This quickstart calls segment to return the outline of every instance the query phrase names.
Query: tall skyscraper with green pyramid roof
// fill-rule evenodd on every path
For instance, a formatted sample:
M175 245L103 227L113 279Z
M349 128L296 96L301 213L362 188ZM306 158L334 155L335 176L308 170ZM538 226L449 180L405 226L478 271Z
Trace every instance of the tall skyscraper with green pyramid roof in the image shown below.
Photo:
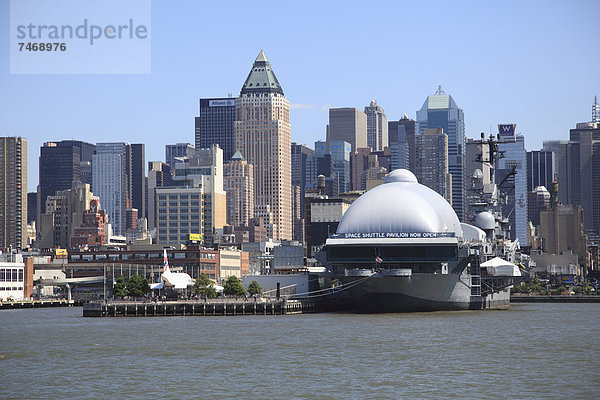
M291 145L291 129L289 115L289 103L263 50L258 55L235 103L236 111L236 120L234 124L235 147L254 168L254 206L263 210L268 205L273 215L273 239L292 240Z

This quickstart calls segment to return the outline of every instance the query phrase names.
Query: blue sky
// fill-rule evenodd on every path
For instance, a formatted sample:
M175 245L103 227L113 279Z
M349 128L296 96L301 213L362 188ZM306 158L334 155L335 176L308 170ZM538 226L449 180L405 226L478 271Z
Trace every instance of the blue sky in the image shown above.
M39 147L48 140L75 139L91 142L123 141L146 144L146 160L164 160L164 144L194 141L194 122L200 97L237 95L258 52L263 48L291 104L292 140L312 146L315 140L324 140L329 107L365 107L373 97L385 109L388 119L398 119L405 113L411 118L440 84L465 112L467 137L478 137L480 132L495 130L498 123L517 123L517 131L525 135L528 150L540 149L543 139L567 139L569 129L590 118L593 97L600 94L600 54L598 50L600 1L517 1L485 2L479 1L367 2L363 1L229 2L172 0L152 2L152 73L147 75L11 75L9 68L9 1L0 1L0 54L0 136L22 136L28 139L29 192L37 186Z

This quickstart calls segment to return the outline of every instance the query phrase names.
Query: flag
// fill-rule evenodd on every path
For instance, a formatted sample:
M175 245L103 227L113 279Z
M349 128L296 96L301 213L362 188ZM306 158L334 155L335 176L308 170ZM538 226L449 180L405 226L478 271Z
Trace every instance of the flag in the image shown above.
M378 263L382 263L383 260L378 256L377 255L375 259L376 263L380 264Z

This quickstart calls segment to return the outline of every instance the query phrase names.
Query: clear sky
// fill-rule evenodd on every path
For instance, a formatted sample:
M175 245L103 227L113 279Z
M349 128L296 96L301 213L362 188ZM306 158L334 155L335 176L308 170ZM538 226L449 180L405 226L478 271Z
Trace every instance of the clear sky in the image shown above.
M38 181L39 147L48 140L76 139L91 142L123 141L146 144L146 161L164 160L164 144L194 141L194 118L198 113L198 98L237 95L258 53L263 48L291 104L292 140L313 147L314 141L324 139L329 107L354 107L363 109L374 97L390 119L399 119L405 113L413 119L425 100L440 84L464 111L468 138L496 129L498 123L517 123L517 131L525 135L527 150L540 149L544 139L567 139L570 127L590 119L594 95L600 95L600 22L600 1L384 1L373 2L357 1L152 1L152 63L149 75L11 75L9 67L9 1L1 0L0 11L0 136L25 136L28 140L29 191L34 191Z

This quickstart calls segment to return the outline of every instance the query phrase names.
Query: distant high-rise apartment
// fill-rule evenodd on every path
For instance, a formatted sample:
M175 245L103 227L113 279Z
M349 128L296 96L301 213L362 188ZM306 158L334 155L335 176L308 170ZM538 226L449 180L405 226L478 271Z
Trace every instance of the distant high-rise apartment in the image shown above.
M441 128L429 128L424 130L423 134L416 136L416 168L415 175L420 183L435 191L452 204L452 181L448 165L448 138Z
M254 167L254 207L270 206L276 228L274 239L292 240L292 219L291 162L291 129L289 115L289 103L262 49L241 89L240 96L235 101L236 108L235 135L235 146Z
M28 193L27 194L27 223L30 224L37 221L37 212L36 214L37 206L37 192L30 192Z
M524 136L516 133L516 124L501 124L498 126L500 138L498 145L498 149L505 152L503 158L496 158L496 182L502 182L507 175L511 175L500 188L504 192L508 193L508 201L503 207L503 215L509 218L511 225L511 240L519 239L520 246L527 246L529 241L528 228L527 161L527 153L525 149ZM512 175L512 171L517 173Z
M315 151L315 153L307 157L306 166L306 189L313 189L317 187L318 176L322 175L327 179L328 177L330 181L333 174L333 167L332 156L330 152L320 149L320 151ZM322 143L317 141L315 144L315 148L319 148Z
M132 195L131 207L138 210L138 215L141 219L146 217L146 183L145 144L130 144L131 152L131 175Z
M106 228L107 218L105 210L101 209L99 201L96 197L90 200L89 209L84 212L83 216L83 220L79 227L75 228L74 233L71 239L70 248L76 248L95 247L100 246L106 243Z
M388 144L388 127L387 118L382 107L378 106L376 100L371 100L370 105L365 107L364 111L367 117L367 146L372 148L375 151L382 151Z
M155 189L158 187L168 187L172 186L171 168L168 164L157 161L152 161L148 163L148 228L152 229L156 227L156 204Z
M580 205L583 210L584 231L600 234L600 124L593 122L577 123L576 129L570 129L570 139L568 143L560 145L559 195L561 203L566 204Z
M359 148L351 154L351 190L356 191L362 190L366 190L366 184L363 178L364 176L364 172L370 168L369 163L369 157L371 153L371 149L368 147Z
M175 244L184 242L183 237L186 233L202 233L205 243L212 244L217 229L222 229L226 222L226 194L223 187L223 152L216 143L209 148L205 149L196 149L194 155L186 158L181 162L176 164L173 179L174 186L170 188L156 188L155 192L158 199L157 217L159 232L159 243ZM164 236L164 221L168 221L168 238ZM168 193L168 209L162 199ZM192 230L199 225L201 229L200 232ZM199 193L200 203L195 198ZM173 234L176 229L180 229L178 233ZM184 200L191 199L189 203ZM172 199L179 202L171 202Z
M41 194L41 208L40 213L43 214L47 211L45 207L48 196L53 196L58 191L69 190L72 186L74 181L80 181L80 149L73 146L58 146L53 142L47 142L40 148L39 171L39 178Z
M27 139L20 137L0 137L0 250L12 247L20 249L27 245Z
M304 145L292 143L291 148L292 182L292 186L296 186L300 187L300 203L301 211L300 209L301 218L304 218L304 200L307 181L306 170L306 165L308 158L314 154L314 150Z
M548 190L543 186L539 186L528 192L528 220L532 223L534 227L538 227L540 224L540 212L550 209L550 202L551 196Z
M440 86L434 95L428 96L422 107L417 113L417 118L418 134L423 134L425 129L432 128L442 128L448 137L448 152L449 170L452 177L452 206L460 220L464 221L465 209L464 199L465 195L465 175L464 177L466 145L464 114L462 109L458 107L452 96L446 94Z
M564 152L565 147L560 146L569 142L565 140L551 140L547 141L543 141L543 146L542 151L551 151L554 155L554 166L553 179L558 182L559 176L559 170L566 170L566 158L564 153L565 152L561 153L561 148Z
M64 140L59 142L47 142L40 148L39 167L40 196L39 203L41 207L39 211L40 215L45 213L45 203L48 196L52 196L58 191L68 190L72 187L74 182L78 182L91 184L91 165L92 157L95 151L95 145L84 142L72 140Z
M391 168L392 170L401 168L410 170L414 173L415 169L416 156L415 149L415 120L411 119L405 114L404 114L401 120L395 121L388 121L388 144L391 149L392 157Z
M227 197L227 223L234 227L249 226L251 220L254 216L254 176L253 165L248 163L239 152L236 152L228 163L224 165L224 187Z
M46 200L45 213L41 215L41 219L39 224L40 238L39 247L43 249L52 248L69 248L71 243L71 238L75 233L75 229L81 226L83 222L85 212L90 209L90 201L99 199L90 191L90 184L78 183L75 187L62 191L57 191L54 195L48 196Z
M123 235L125 231L125 210L131 207L131 150L129 145L125 143L98 143L96 149L96 153L93 157L92 165L93 169L92 177L93 179L92 190L95 195L99 197L100 201L108 215L108 220L111 225L115 235Z
M171 170L174 171L176 162L175 158L187 157L193 155L195 147L188 143L176 143L178 144L165 145L165 163L170 166Z
M208 148L217 143L223 151L225 162L229 161L233 155L235 150L234 125L236 115L235 98L204 98L199 101L200 106L199 113L199 117L195 117L195 148Z
M328 145L332 141L345 141L351 144L353 153L358 148L363 148L367 147L367 115L363 112L355 108L331 108L329 111L329 123L327 127L327 141Z
M338 194L350 191L351 184L350 163L351 146L350 143L343 141L331 141L329 145L332 163L332 172L334 175L334 190L332 194L333 196L337 196Z
M555 161L555 156L553 152L549 151L527 151L527 191L531 192L540 185L546 188L551 188L550 184L554 181Z
M86 183L91 185L92 181L92 175L91 164L92 158L95 153L96 146L93 144L81 141L75 140L63 140L59 142L55 142L58 147L77 147L80 151L80 177L79 181L82 183Z

